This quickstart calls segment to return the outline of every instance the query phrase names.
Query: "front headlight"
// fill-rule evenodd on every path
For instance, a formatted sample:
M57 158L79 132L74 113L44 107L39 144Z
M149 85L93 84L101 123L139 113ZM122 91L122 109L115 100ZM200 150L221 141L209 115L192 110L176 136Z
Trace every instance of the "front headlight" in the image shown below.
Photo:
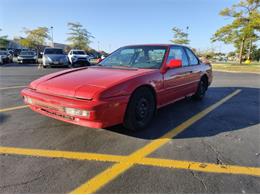
M37 59L37 56L34 56L33 59Z
M19 55L18 58L18 59L22 59Z
M45 60L46 60L50 62L52 62L52 60L49 56L45 56Z
M28 96L24 96L24 101L29 104L33 104L33 100L29 97Z
M65 113L69 115L75 116L79 116L88 117L90 116L90 112L86 110L77 109L73 108L66 108L65 106L64 111Z

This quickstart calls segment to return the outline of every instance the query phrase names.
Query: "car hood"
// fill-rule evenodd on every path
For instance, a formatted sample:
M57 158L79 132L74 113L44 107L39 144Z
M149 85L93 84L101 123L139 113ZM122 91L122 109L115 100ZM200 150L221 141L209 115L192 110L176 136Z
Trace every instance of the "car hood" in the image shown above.
M28 58L34 58L36 56L32 55L20 55L17 57Z
M88 55L83 55L77 54L73 54L73 57L84 58L88 57Z
M40 78L34 81L30 84L30 88L40 92L50 94L62 96L72 97L92 100L95 95L104 90L116 84L134 77L143 75L148 72L155 71L150 69L123 69L115 68L93 67L88 68L84 68L72 69L51 74Z

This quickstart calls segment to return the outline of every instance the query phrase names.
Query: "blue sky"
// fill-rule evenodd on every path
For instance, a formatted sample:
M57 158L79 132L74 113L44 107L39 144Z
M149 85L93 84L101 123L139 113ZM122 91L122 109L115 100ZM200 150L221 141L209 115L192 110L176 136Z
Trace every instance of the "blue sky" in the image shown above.
M218 15L219 11L224 8L230 6L239 1L233 0L45 0L41 1L29 0L1 0L0 9L0 27L2 30L1 35L7 35L11 39L15 36L23 35L22 30L24 26L30 29L40 26L54 27L54 42L66 43L67 33L68 33L67 22L79 22L95 37L92 41L91 46L96 49L99 48L109 52L119 47L130 44L155 43L169 43L173 35L171 31L173 26L185 29L189 25L189 30L190 46L196 48L201 49L214 48L218 51L227 52L234 48L230 45L225 45L221 43L211 43L210 39L213 33L220 27L230 22L231 20Z

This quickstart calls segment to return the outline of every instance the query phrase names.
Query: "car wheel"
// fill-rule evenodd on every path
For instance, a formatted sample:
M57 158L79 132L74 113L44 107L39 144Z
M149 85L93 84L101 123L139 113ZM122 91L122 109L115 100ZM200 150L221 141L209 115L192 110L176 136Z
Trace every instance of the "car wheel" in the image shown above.
M147 88L142 87L135 91L130 100L128 104L125 116L123 126L124 124L124 127L132 131L135 131L143 129L150 123L154 115L156 107L155 100L155 98L152 92L152 91Z
M74 68L74 64L73 63L69 63L68 66L68 68Z
M205 94L207 90L207 79L202 78L200 81L196 92L193 96L194 99L197 100L202 100L205 95Z
M85 64L86 66L90 66L91 65L90 62L87 61Z

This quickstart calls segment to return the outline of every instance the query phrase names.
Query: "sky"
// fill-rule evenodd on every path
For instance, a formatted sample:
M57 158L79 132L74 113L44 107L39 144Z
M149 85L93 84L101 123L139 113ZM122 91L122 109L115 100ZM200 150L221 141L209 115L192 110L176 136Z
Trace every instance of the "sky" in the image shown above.
M41 1L29 0L1 0L0 7L0 21L1 35L8 35L9 40L16 36L24 36L22 29L25 27L31 29L41 26L49 27L53 26L54 42L63 43L67 43L68 29L67 22L80 22L94 37L90 46L93 48L110 52L122 46L132 44L155 43L169 43L173 36L172 27L177 27L186 31L186 27L189 27L188 31L190 42L189 47L196 48L202 50L213 48L217 51L226 52L233 50L233 46L220 43L211 43L210 39L216 30L226 24L230 23L232 20L219 15L220 10L238 2L238 0L45 0Z

